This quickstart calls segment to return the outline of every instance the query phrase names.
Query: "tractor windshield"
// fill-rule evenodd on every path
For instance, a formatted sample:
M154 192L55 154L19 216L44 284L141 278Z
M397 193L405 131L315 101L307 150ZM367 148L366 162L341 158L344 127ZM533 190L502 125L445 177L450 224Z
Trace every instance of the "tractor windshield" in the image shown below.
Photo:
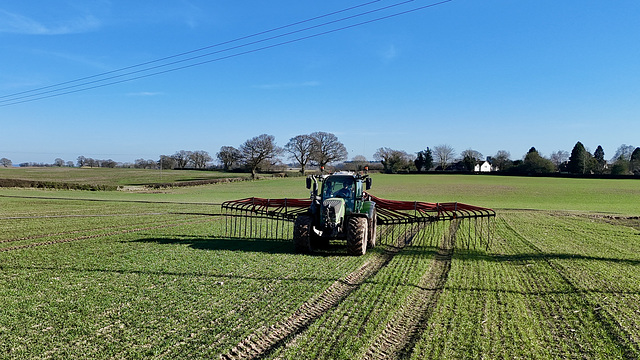
M323 197L324 199L336 197L347 199L352 199L354 190L354 183L353 178L349 177L332 177L325 180L323 188Z

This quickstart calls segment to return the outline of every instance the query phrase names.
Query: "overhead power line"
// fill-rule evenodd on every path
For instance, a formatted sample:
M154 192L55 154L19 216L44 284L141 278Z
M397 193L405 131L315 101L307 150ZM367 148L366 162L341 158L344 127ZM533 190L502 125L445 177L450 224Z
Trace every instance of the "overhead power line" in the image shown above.
M333 12L297 22L248 35L204 47L157 59L105 72L89 76L63 82L16 93L0 96L0 99L11 97L61 86L81 81L87 80L128 70L172 59L217 47L248 39L273 32L309 22L341 13L345 12L379 2L384 0L376 0Z
M454 0L445 0L386 15L333 29L323 31L255 48L185 65L180 64L270 41L350 20L415 2L417 0L407 0L333 20L253 41L190 57L161 64L158 63L230 44L264 35L363 7L382 1L376 0L297 22L267 30L193 50L145 62L98 74L12 94L0 96L0 107L35 101L99 88L181 70L269 49L321 36L422 10L447 3ZM168 69L160 70L158 69L174 66ZM157 70L146 74L141 73Z

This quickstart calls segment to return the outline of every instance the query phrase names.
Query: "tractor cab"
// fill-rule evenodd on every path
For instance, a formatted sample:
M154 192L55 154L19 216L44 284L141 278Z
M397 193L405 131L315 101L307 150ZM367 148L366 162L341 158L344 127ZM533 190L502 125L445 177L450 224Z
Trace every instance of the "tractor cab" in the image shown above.
M345 208L349 214L354 211L355 198L357 197L362 198L362 182L355 182L353 176L345 176L336 175L329 177L323 182L321 199L322 203L329 199L344 199L345 203Z
M346 238L348 243L354 242L352 254L361 254L365 252L367 245L371 247L375 245L375 203L365 198L365 191L371 188L371 179L366 175L362 175L351 172L338 172L330 175L312 176L307 177L307 188L312 189L311 194L312 203L307 215L303 215L302 219L310 224L304 228L311 238L334 239L342 239ZM310 249L305 240L297 246L302 252ZM294 236L294 240L301 237ZM371 232L371 236L367 235Z

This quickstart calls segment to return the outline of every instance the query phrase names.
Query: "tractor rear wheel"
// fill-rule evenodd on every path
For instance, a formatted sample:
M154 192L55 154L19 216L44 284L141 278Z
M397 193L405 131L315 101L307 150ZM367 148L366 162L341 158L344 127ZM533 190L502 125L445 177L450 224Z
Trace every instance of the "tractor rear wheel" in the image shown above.
M295 252L300 253L310 253L312 250L311 243L312 223L312 217L308 215L299 215L296 219L294 226L293 240L294 244Z
M362 255L366 254L368 229L367 224L367 218L363 217L349 217L347 224L347 247L349 255Z
M370 248L374 248L376 245L377 228L376 224L377 220L377 215L375 209L374 210L372 216L372 217L369 223L368 234L367 247Z

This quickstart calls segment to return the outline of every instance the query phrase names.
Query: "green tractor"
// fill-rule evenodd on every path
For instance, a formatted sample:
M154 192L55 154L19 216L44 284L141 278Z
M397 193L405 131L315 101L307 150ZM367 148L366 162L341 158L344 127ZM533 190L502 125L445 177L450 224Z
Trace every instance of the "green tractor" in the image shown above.
M309 176L306 180L307 189L311 189L311 198L312 202L307 212L298 216L295 221L293 238L296 252L309 253L315 249L327 245L330 239L346 239L348 252L352 255L364 255L367 248L374 248L376 240L376 213L375 202L368 200L365 190L369 190L371 186L371 178L366 175L361 175L350 172L339 172L331 175Z

